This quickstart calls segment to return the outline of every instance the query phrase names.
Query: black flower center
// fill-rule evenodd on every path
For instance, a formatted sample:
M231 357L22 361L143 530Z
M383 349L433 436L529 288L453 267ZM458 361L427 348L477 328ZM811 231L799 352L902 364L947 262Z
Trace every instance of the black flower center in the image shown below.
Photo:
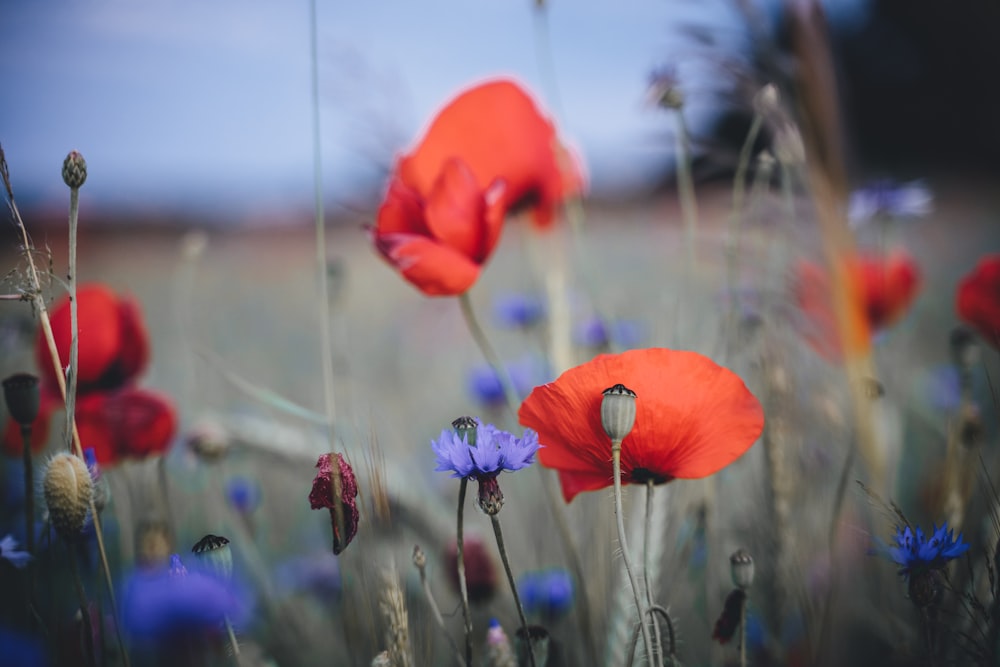
M655 485L663 484L670 481L673 477L660 475L644 468L634 468L631 474L631 481L632 483L644 485L651 481Z

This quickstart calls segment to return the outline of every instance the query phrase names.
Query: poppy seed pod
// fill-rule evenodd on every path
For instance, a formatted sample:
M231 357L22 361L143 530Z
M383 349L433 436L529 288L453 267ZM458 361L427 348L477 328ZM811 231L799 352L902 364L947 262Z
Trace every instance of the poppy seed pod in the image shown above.
M733 583L736 587L744 591L750 588L753 582L755 572L755 568L753 559L747 550L740 548L730 556L731 571L731 575Z
M198 558L205 571L223 581L229 581L232 575L233 565L232 551L229 546L229 540L225 537L208 534L195 544L192 551Z
M62 169L62 176L64 181L67 186L73 189L78 189L85 183L87 176L87 167L86 162L81 154L76 151L71 151L65 159Z
M48 463L43 482L44 496L49 509L52 524L58 534L66 541L75 541L82 533L92 497L93 487L91 476L83 460L69 453L59 453Z
M636 393L619 383L603 391L603 399L601 405L601 420L602 426L613 443L621 443L633 428L636 416Z
M22 427L30 427L38 415L40 407L40 397L39 380L37 376L25 373L17 373L6 378L2 381L5 402L12 418Z
M548 664L550 637L549 632L541 625L528 625L527 630L527 640L525 636L525 628L518 628L515 633L515 647L519 664L524 665L529 663L528 653L529 649L533 654L536 667L544 667Z
M476 436L477 436L478 423L475 418L468 416L464 416L456 419L452 422L452 426L459 438L464 438L470 447L475 447L477 442Z

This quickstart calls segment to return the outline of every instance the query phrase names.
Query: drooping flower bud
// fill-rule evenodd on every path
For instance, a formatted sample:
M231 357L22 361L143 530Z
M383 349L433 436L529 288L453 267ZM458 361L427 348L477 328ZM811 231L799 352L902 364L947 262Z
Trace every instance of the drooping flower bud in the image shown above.
M504 503L504 496L500 487L496 476L487 476L479 478L479 484L478 503L483 512L490 516L498 514Z
M198 557L200 565L205 572L225 582L230 580L232 576L233 564L232 552L229 546L229 540L225 537L208 534L196 543L192 549L193 553Z
M730 556L731 574L733 584L738 588L745 591L749 589L753 582L755 572L755 568L753 559L748 551L743 548L739 549Z
M360 515L357 505L358 485L352 469L341 454L327 454L320 455L316 465L319 471L314 479L309 498L312 509L326 508L330 510L333 533L333 553L339 555L349 544L357 533Z
M722 612L717 620L713 629L712 638L723 645L732 639L740 623L747 596L744 590L737 588L730 592L726 598Z
M601 406L601 420L602 426L612 442L621 443L631 431L634 425L636 416L636 393L619 383L603 391L603 398Z
M467 443L470 447L475 447L477 442L477 436L478 422L475 418L468 416L464 416L456 419L451 423L459 438L464 438Z
M17 373L6 378L2 381L5 402L12 419L22 427L30 427L38 415L40 407L40 399L39 380L37 376L25 373Z
M87 176L87 167L86 162L81 154L76 151L71 151L65 159L62 169L62 176L64 181L67 186L73 189L78 189L85 183Z
M48 464L43 480L44 495L49 511L52 525L60 536L67 541L76 541L83 531L93 492L93 484L88 470L83 460L68 453L59 453Z

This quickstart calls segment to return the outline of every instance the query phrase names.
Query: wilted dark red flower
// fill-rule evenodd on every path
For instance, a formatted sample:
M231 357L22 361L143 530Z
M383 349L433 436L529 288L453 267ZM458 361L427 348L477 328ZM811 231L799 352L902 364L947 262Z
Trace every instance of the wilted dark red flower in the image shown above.
M341 454L328 454L320 455L316 465L319 471L314 480L309 497L311 508L316 509L326 508L330 510L331 521L333 530L333 554L340 554L350 543L356 535L360 516L357 505L358 485L351 467Z
M82 285L77 292L79 357L78 390L82 394L97 389L109 389L121 387L144 371L149 359L149 337L138 305L130 298L118 296L107 286L100 284ZM63 369L69 365L72 332L69 297L64 295L54 306L50 314L52 330ZM57 387L55 373L43 333L39 329L36 347L36 356L44 385L53 389Z
M753 444L763 430L764 416L761 406L737 375L695 352L653 348L599 356L562 374L556 381L535 388L519 409L520 423L537 431L541 446L538 455L542 465L558 470L564 497L568 503L577 493L604 488L613 484L611 442L602 424L601 409L604 390L621 382L636 394L634 426L622 442L621 465L623 483L667 482L676 478L687 479L706 477L735 461Z
M480 538L472 535L465 535L463 541L463 556L465 564L468 598L471 603L484 603L493 598L497 588L497 569L486 545ZM444 554L447 578L452 590L456 595L460 595L460 584L457 565L457 540L452 540L448 544Z
M712 638L724 645L731 640L739 626L742 607L747 597L746 592L738 588L730 592L725 601L723 610L714 626Z
M981 258L974 270L963 278L959 285L956 296L956 307L959 317L976 329L987 342L995 347L1000 348L1000 254L993 254Z
M842 341L834 300L835 279L827 269L810 262L799 262L792 287L803 318L803 333L808 343L824 358L834 361L866 353L870 346L872 334L893 325L905 315L921 287L921 274L918 266L911 256L902 250L896 250L887 256L868 254L854 254L844 257L837 269L842 272L843 286L847 300L846 340Z
M508 80L494 80L464 91L440 111L417 146L398 160L372 235L376 248L409 281L428 296L459 295L470 288L497 243L505 216L511 211L530 206L537 226L550 226L560 201L583 188L583 178L576 162L558 142L553 124L540 112L531 96L518 84Z

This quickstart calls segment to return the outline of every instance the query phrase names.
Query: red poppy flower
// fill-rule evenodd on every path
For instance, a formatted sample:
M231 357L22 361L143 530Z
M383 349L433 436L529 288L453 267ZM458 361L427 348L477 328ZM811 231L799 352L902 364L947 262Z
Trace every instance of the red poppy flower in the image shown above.
M519 423L537 431L542 448L538 451L542 465L558 470L564 497L568 503L577 493L604 488L613 484L611 443L601 424L602 391L620 382L637 394L635 425L623 441L621 458L623 483L666 482L676 478L689 479L709 476L739 458L761 434L764 422L763 409L738 376L698 353L655 348L600 355L587 363L564 372L556 381L535 388L519 409Z
M841 264L849 306L846 344L842 344L833 301L833 280L826 269L810 262L803 261L798 264L793 290L804 319L804 334L807 341L820 354L831 361L865 353L869 348L872 333L893 325L905 315L920 289L921 279L919 268L913 258L903 251L898 250L887 256L862 254L848 255Z
M972 326L993 346L1000 348L1000 254L994 254L982 258L972 272L963 278L959 285L956 298L956 309L961 319Z
M421 291L432 296L462 294L474 283L499 238L504 216L512 210L530 206L537 226L546 227L553 221L556 206L567 196L582 189L584 180L576 163L558 143L552 123L541 114L531 97L517 84L503 79L482 84L460 94L438 114L415 149L399 159L372 233L376 249Z
M95 389L117 388L135 378L147 366L149 355L149 338L138 306L132 299L117 296L110 288L100 284L80 286L77 292L79 356L78 391L83 394ZM53 308L50 315L52 330L63 369L69 365L71 338L71 315L68 295L60 299ZM43 333L39 329L36 350L37 361L45 385L54 393L57 382Z

